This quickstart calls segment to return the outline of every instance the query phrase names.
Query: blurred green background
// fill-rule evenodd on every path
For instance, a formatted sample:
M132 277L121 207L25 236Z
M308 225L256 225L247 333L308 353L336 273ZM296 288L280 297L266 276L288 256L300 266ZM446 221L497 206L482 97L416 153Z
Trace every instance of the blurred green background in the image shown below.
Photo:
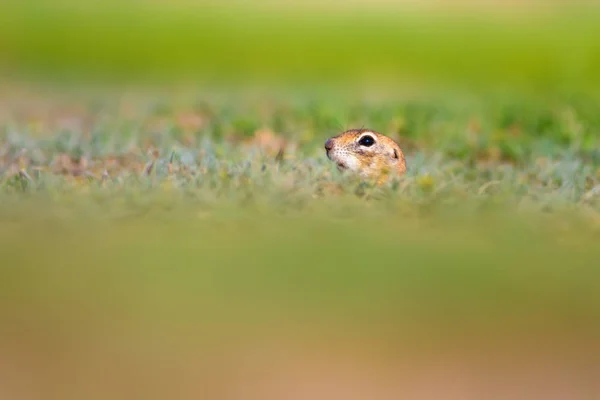
M0 37L1 67L5 77L49 77L63 81L107 79L172 82L179 81L237 84L253 82L272 83L361 85L366 83L383 85L428 83L479 86L522 87L543 90L554 88L589 88L600 83L600 32L597 8L591 2L543 1L508 2L492 1L464 3L459 1L387 2L290 2L144 1L71 2L55 1L4 1L0 15Z

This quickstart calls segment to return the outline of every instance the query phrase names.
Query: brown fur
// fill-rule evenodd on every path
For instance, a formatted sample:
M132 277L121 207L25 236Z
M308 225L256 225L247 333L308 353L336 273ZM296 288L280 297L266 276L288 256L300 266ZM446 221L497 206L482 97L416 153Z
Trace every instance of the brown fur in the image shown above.
M385 182L389 178L394 175L399 176L404 175L406 171L406 163L404 154L399 146L395 141L388 137L369 129L351 129L329 139L326 143L325 147L328 158L336 163L341 170L349 170L357 173L364 178L375 178L380 184ZM375 139L375 143L369 147L359 144L359 140L367 134Z

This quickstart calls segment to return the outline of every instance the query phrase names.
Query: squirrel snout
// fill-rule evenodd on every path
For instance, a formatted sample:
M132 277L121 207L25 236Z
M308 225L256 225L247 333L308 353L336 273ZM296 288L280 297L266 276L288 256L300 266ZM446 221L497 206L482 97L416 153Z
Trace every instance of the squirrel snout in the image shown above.
M324 146L326 150L326 151L330 151L333 148L334 144L333 140L332 139L328 139L325 143Z

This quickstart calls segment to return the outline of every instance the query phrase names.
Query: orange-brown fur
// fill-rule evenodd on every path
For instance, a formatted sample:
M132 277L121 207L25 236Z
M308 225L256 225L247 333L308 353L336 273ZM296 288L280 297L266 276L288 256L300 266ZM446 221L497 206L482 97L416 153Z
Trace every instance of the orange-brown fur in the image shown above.
M325 148L328 158L336 163L341 170L349 170L357 173L364 178L375 178L380 184L385 182L390 177L394 175L399 176L404 175L406 171L406 163L404 154L398 144L390 138L372 130L366 129L351 129L329 139L325 144ZM360 141L367 143L371 141L364 136L370 136L373 140L373 144L369 146L362 145Z

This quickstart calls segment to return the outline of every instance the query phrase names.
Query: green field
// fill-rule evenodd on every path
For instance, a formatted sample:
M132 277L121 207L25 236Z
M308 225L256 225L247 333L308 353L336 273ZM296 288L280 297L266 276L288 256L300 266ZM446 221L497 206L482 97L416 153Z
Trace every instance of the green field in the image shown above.
M13 3L0 14L0 64L5 78L0 87L0 314L0 351L12 366L2 373L18 389L24 376L33 377L45 395L113 398L126 376L134 388L169 397L177 385L180 396L228 386L227 361L238 366L236 350L254 348L256 369L279 344L295 358L294 346L353 346L352 357L416 360L426 357L492 354L519 365L538 350L556 357L553 365L560 369L560 357L595 354L600 318L600 119L598 14L593 12L542 13L516 17L431 14L336 12L309 18L305 14L208 6L157 8L135 4L82 7ZM323 141L343 130L364 125L397 139L407 156L408 175L381 188L339 172L324 154ZM98 383L98 374L106 374L107 383Z
M302 7L302 2L288 2L288 7L267 7L261 0L250 4L235 1L227 6L212 0L155 4L131 0L90 4L54 0L49 2L7 1L0 16L0 50L3 56L0 66L8 76L49 77L65 82L82 79L158 82L168 83L178 80L234 85L270 81L313 86L327 84L347 85L361 83L397 89L420 82L428 82L437 87L453 83L472 88L489 86L514 87L546 91L558 88L588 88L600 84L600 32L597 7L579 5L575 2L563 2L563 8L527 1L531 5L510 14L511 6L436 12L391 5L385 6L325 6L324 10L314 5Z

